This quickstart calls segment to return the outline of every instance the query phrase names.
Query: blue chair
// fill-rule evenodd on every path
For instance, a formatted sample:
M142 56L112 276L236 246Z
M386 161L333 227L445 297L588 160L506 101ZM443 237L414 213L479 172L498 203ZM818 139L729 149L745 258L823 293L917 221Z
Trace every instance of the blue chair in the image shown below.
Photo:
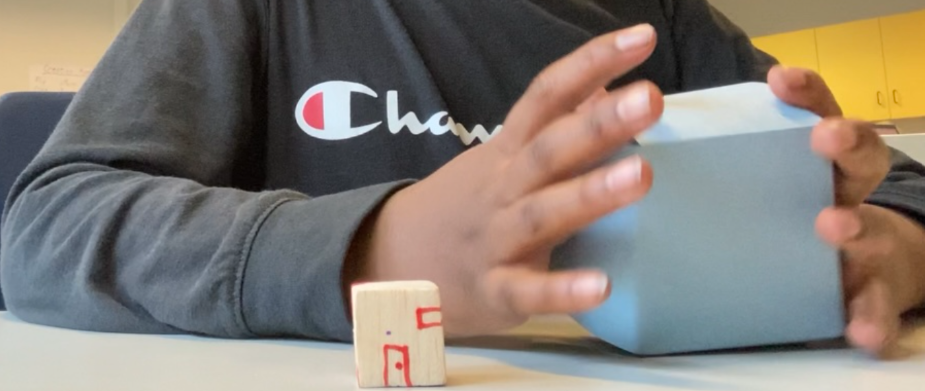
M5 200L15 180L36 155L57 125L73 98L74 93L18 92L0 96L0 201ZM0 311L5 309L2 293L0 290ZM0 203L0 212L4 204Z

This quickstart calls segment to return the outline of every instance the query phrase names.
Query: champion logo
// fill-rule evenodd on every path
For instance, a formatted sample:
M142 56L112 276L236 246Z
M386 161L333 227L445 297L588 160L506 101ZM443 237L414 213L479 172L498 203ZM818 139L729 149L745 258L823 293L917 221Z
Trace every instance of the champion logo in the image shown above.
M379 94L363 84L344 81L330 81L312 87L302 97L296 106L295 115L298 125L304 132L313 137L326 140L343 140L353 138L374 130L382 125L383 121L355 126L352 122L351 101L354 94L361 94L375 99L379 99ZM412 134L417 135L427 132L439 136L451 131L467 146L478 140L484 143L489 141L493 135L501 131L503 126L497 125L491 133L482 125L476 125L470 130L462 124L458 123L445 111L434 114L423 124L415 112L409 112L399 117L399 97L397 91L388 91L386 99L387 113L387 127L392 134L397 134L406 129Z

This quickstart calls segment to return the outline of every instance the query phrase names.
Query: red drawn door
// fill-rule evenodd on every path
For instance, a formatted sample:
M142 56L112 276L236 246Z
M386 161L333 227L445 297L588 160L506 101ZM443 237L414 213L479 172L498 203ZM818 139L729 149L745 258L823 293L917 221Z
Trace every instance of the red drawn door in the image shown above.
M396 345L385 345L383 349L384 359L384 383L386 387L397 386L412 387L410 367L410 358L408 346Z

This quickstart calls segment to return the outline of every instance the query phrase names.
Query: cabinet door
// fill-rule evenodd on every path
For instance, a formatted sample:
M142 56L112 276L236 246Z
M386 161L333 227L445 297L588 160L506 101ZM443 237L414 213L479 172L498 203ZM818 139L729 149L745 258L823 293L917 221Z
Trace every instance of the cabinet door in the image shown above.
M882 35L887 78L893 118L901 118L925 116L925 10L881 19Z
M809 69L819 72L819 68L815 32L813 29L804 30L754 38L752 41L755 46L765 52L775 57L780 63L789 67L797 67Z
M818 28L816 34L819 57L820 72L834 93L846 116L872 121L891 118L882 47L879 18Z

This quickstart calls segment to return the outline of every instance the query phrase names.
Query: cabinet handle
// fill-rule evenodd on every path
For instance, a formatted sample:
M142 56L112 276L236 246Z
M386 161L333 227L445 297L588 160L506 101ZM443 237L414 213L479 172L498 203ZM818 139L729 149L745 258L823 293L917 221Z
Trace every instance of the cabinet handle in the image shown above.
M893 90L893 100L898 106L900 103L901 96L899 94L898 90Z
M877 94L877 99L878 105L883 106L884 106L884 94L880 91L878 91Z

